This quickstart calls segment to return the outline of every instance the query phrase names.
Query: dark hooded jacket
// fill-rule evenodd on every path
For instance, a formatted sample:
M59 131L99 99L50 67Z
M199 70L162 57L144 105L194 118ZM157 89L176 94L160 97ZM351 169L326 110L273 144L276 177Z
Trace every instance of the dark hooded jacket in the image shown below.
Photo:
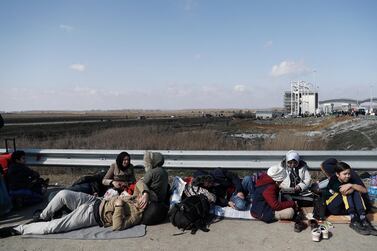
M143 180L145 184L150 190L156 194L158 202L163 202L167 199L168 189L168 175L167 171L163 168L164 158L162 154L157 152L147 152L144 157L145 165L148 169L145 174Z
M256 218L268 223L273 222L275 218L274 212L282 210L288 208L295 207L294 201L284 201L280 202L278 201L279 187L271 177L264 173L259 178L256 183L256 187L255 191L253 195L253 199L252 206L250 210L251 215Z

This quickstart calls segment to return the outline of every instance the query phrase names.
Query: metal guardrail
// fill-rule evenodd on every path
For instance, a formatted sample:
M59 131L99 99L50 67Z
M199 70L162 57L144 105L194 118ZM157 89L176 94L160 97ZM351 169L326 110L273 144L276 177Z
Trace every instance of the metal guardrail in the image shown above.
M165 158L165 162L164 167L169 168L180 169L215 168L219 167L231 169L249 169L253 170L264 169L277 164L282 160L285 155L286 151L180 151L154 150L162 153ZM19 149L25 151L27 155L27 164L37 166L44 166L91 167L103 167L108 166L115 161L116 157L122 150L80 150L74 149L70 150L60 149ZM299 151L300 156L306 161L311 170L318 170L321 162L328 158L332 157L347 162L353 168L359 170L377 170L377 151ZM135 165L143 165L144 150L129 150L127 151L131 156L131 162ZM0 149L3 153L5 149Z

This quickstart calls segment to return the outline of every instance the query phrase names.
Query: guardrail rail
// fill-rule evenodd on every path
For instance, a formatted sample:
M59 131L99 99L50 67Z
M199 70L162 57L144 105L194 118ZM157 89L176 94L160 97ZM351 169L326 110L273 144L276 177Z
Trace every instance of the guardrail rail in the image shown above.
M231 169L249 169L253 170L264 169L277 164L284 158L286 151L190 151L168 150L151 150L160 152L164 155L165 159L164 167L176 169L198 169L203 168L207 169L220 167ZM26 152L28 165L37 166L55 166L78 167L103 167L108 166L115 161L117 155L122 151L127 151L131 156L131 162L135 165L143 165L143 160L144 150L102 150L66 149L36 149L24 148L26 149L18 149ZM347 162L353 168L357 170L377 170L377 151L299 151L300 156L306 161L311 170L318 170L321 162L328 158L332 157ZM5 152L5 149L0 149L1 152Z

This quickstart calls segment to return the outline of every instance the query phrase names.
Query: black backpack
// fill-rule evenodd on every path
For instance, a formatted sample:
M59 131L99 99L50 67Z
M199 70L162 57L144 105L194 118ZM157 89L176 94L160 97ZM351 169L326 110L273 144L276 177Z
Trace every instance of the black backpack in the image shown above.
M198 229L200 229L205 232L208 232L209 230L207 226L210 220L210 214L209 212L210 208L210 204L206 196L202 194L197 194L183 199L181 203L175 204L169 211L169 218L171 223L178 228L184 230L191 230L191 234L195 234Z

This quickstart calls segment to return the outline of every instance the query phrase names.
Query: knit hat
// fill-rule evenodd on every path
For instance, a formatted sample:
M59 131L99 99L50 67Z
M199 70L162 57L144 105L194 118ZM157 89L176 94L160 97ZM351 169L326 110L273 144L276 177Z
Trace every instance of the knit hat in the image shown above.
M290 150L290 151L286 153L286 160L287 162L292 160L296 160L294 161L299 162L300 158L298 153L292 150Z
M287 175L286 171L283 167L279 165L275 165L275 166L270 167L267 172L267 175L271 177L274 181L279 182L283 181L286 177Z

